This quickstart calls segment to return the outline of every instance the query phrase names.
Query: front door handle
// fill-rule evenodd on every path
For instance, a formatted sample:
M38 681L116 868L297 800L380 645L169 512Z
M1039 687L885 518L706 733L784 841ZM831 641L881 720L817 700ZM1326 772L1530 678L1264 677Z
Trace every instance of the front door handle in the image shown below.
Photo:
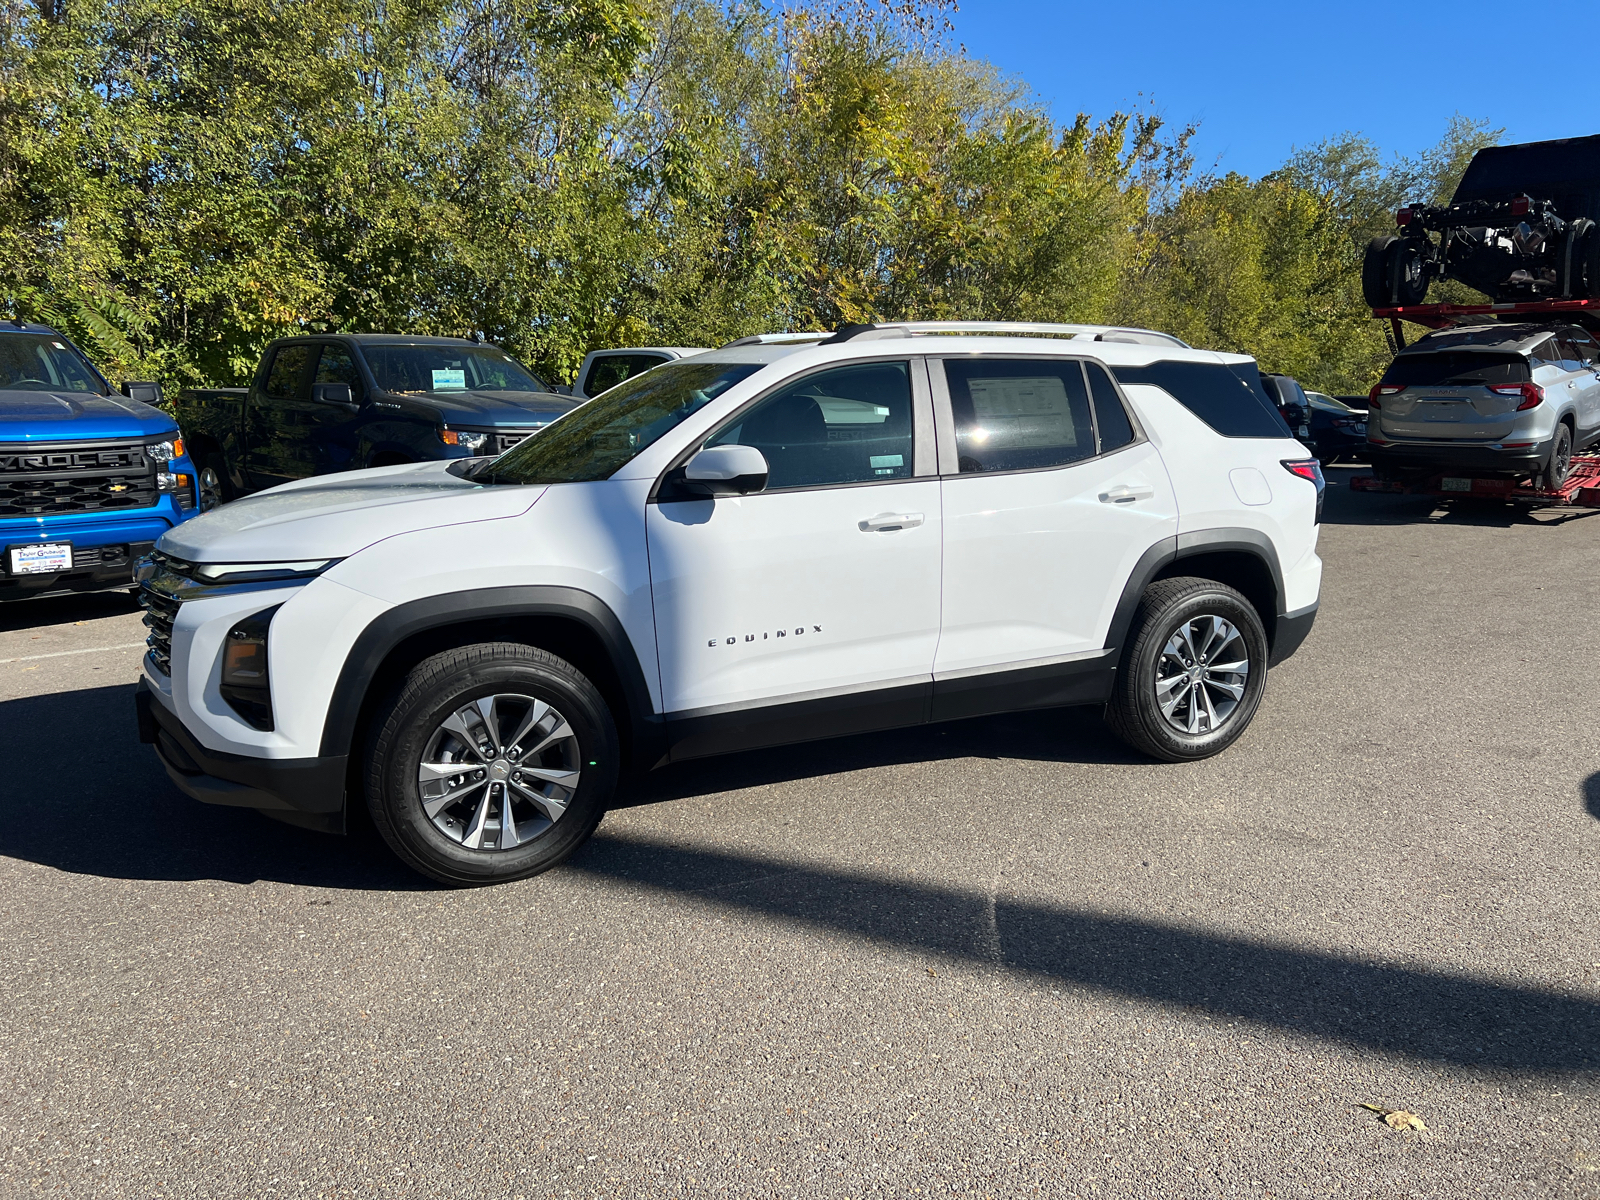
M924 520L924 513L883 513L859 522L859 529L869 532L888 532L920 526Z
M1123 504L1154 498L1155 492L1153 487L1142 485L1118 485L1099 495L1099 499L1102 503Z

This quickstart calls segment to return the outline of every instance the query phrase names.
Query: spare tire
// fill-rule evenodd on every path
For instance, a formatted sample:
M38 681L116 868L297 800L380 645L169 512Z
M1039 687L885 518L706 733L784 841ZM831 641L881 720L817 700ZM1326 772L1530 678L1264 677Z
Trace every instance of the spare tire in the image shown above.
M1362 270L1362 291L1364 300L1369 307L1376 308L1388 307L1394 304L1390 268L1390 252L1392 247L1401 240L1395 235L1381 235L1371 240L1366 250Z

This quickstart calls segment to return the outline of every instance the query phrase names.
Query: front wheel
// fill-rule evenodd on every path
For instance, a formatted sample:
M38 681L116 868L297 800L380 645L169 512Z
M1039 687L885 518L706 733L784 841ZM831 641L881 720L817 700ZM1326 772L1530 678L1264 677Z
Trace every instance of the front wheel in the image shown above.
M442 652L414 667L377 721L367 756L367 801L376 826L393 851L413 869L447 884L470 886L521 879L554 867L574 852L594 832L614 792L618 773L618 739L610 711L596 687L572 665L540 649L516 643L482 643Z
M1190 576L1158 581L1147 589L1133 621L1132 638L1124 653L1106 719L1111 729L1134 749L1168 762L1190 761L1218 754L1245 732L1259 705L1266 683L1268 648L1264 626L1257 611L1240 592L1214 581Z

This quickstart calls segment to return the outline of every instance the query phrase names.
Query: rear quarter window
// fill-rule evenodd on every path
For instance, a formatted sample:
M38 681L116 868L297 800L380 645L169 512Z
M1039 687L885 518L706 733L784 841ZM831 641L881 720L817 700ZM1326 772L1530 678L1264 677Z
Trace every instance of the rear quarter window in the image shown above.
M1258 438L1289 438L1293 435L1263 388L1258 371L1254 364L1222 364L1170 361L1160 361L1142 366L1114 366L1112 372L1123 386L1143 384L1161 388L1216 432L1227 437Z
M1519 354L1469 351L1445 351L1432 353L1400 354L1391 364L1381 380L1384 385L1403 387L1449 386L1476 386L1527 382L1531 379L1530 363Z

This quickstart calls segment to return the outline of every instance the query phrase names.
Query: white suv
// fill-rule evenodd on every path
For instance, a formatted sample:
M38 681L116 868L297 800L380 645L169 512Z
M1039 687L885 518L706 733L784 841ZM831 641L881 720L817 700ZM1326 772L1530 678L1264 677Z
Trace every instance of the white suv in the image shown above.
M1322 565L1315 551L1323 478L1265 396L1250 358L1195 350L1166 335L1087 326L913 325L849 327L831 336L746 343L664 365L615 387L499 457L397 466L294 482L230 504L169 531L141 570L151 643L138 693L141 729L180 788L201 801L254 807L302 825L342 831L347 798L366 803L386 840L409 865L443 882L475 884L527 876L563 860L595 829L624 771L729 751L1013 710L1102 705L1112 730L1145 753L1174 762L1216 754L1243 733L1261 700L1267 672L1305 639L1317 609Z

